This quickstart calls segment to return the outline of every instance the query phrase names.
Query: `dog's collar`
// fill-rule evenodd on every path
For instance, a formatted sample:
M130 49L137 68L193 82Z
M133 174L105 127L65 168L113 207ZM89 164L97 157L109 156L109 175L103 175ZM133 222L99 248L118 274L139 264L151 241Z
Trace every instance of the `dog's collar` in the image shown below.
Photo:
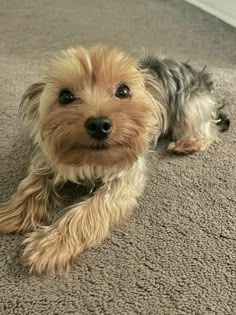
M96 180L95 183L91 184L93 183L86 183L78 184L80 187L82 194L82 196L86 196L86 194L89 198L93 196L98 189L103 186L103 184L102 180Z
M100 187L102 187L104 183L101 179L98 179L93 182L82 181L84 182L75 183L70 181L66 182L63 186L59 188L59 193L63 198L70 199L70 197L81 200L84 200L92 197Z

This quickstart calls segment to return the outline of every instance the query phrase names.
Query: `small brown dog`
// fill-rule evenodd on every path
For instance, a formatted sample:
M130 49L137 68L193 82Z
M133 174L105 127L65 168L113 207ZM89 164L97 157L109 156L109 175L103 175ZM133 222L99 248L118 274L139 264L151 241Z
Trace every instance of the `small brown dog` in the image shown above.
M80 253L103 240L108 234L111 227L126 217L135 206L145 184L145 157L150 147L154 145L161 134L169 134L174 141L169 145L168 150L178 153L190 153L207 148L209 144L216 140L219 132L228 129L229 121L225 115L219 112L211 92L212 84L209 75L204 71L197 71L187 64L150 56L137 60L118 50L100 46L90 49L79 48L68 50L51 62L42 83L33 84L24 94L21 109L23 120L30 126L36 149L26 178L22 180L15 194L0 207L0 231L9 232L31 230L24 242L25 246L23 257L30 270L40 273L44 272L54 275L68 270L71 264ZM56 188L69 181L93 188L93 192L84 200L69 207L49 225L42 225L48 222L48 211L61 201Z

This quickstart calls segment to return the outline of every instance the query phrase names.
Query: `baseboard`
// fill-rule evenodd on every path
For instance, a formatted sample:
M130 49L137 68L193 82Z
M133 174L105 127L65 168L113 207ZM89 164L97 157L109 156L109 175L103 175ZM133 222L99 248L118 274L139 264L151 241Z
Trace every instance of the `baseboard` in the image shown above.
M232 26L236 27L236 18L231 17L229 16L225 13L220 11L215 8L211 7L211 5L206 3L202 3L201 1L195 0L184 0L187 2L194 5L211 14L222 20L228 24L229 24Z

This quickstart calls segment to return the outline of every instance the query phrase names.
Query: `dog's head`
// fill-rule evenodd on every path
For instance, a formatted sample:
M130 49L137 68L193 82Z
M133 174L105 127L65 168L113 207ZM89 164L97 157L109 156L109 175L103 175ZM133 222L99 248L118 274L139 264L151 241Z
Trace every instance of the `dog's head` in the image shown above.
M155 101L147 87L147 75L141 71L137 61L130 56L120 51L102 46L93 48L89 50L80 47L76 49L70 49L52 61L47 69L44 79L44 83L38 83L31 86L23 96L22 109L23 116L33 124L35 137L51 162L55 165L61 164L70 166L99 165L107 167L117 165L124 167L132 165L134 161L148 149L154 130L157 125Z

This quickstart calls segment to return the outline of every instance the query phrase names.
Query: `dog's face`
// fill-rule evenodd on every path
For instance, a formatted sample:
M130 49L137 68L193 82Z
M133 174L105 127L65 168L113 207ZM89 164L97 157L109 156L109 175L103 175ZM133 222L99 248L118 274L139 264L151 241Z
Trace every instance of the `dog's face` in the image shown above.
M118 165L122 167L132 165L134 161L148 149L149 144L154 125L153 114L153 101L145 86L144 74L138 68L137 62L129 56L119 51L105 47L97 47L89 50L83 48L71 49L65 52L63 56L53 61L48 68L45 78L45 82L42 86L40 96L37 127L41 145L51 161L56 165L61 164L71 166L94 165L111 166Z

